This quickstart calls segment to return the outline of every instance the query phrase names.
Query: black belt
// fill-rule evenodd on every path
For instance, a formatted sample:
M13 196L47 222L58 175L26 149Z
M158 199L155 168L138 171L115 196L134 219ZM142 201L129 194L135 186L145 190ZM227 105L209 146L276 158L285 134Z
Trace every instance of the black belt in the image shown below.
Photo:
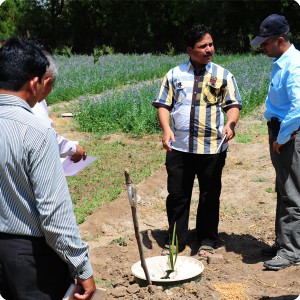
M42 241L45 240L45 237L40 237L24 235L17 234L13 234L0 232L0 239L21 239L30 240L34 241L32 240L37 240L38 242L38 240Z
M276 127L280 126L281 123L277 117L272 117L270 121L267 122L268 127L272 128L276 128Z

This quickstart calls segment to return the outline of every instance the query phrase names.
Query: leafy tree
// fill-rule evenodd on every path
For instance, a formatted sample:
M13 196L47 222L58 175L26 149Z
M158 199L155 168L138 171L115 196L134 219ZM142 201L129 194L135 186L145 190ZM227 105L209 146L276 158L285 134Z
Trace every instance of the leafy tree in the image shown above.
M16 1L5 1L0 7L0 40L4 40L11 36L15 34L16 30L16 23L18 22L19 18L19 8L18 10L19 4L19 0L14 0Z
M250 40L257 34L259 26L262 20L272 13L278 13L286 16L291 26L293 42L299 47L300 41L300 6L293 0L272 0L266 1L244 0L235 1L231 0L121 0L6 0L0 7L0 39L4 39L12 35L30 35L38 38L54 48L59 49L65 48L72 49L73 53L84 53L93 54L94 48L101 49L108 46L116 52L129 53L141 53L145 52L160 53L173 53L185 51L185 46L183 36L187 29L196 24L204 24L211 27L217 52L225 53L250 52Z

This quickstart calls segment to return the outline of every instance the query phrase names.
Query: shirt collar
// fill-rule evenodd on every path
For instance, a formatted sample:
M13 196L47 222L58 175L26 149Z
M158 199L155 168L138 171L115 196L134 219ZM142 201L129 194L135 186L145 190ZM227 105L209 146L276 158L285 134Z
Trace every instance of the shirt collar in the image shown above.
M192 64L191 63L190 59L189 59L186 64L186 70L189 71L194 71L194 68ZM212 62L209 62L205 67L206 71L210 73L211 73L211 68Z
M278 58L273 59L273 63L278 65L281 68L283 68L287 60L290 56L291 54L295 49L294 45L292 43L291 45L288 49L287 51L286 51Z
M0 106L18 106L23 108L27 110L32 113L31 107L29 105L26 101L16 96L8 94L0 94Z

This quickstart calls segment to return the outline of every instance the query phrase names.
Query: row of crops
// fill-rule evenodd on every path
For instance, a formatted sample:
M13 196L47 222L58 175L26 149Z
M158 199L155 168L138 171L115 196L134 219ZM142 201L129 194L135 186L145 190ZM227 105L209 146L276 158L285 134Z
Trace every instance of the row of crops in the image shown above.
M170 68L186 61L188 57L184 54L172 57L163 55L126 55L118 54L103 56L95 63L93 56L71 56L70 58L62 56L56 57L59 67L59 76L54 89L47 100L49 104L78 99L74 108L76 112L76 117L82 131L87 131L99 133L125 132L139 135L159 132L159 126L155 109L150 105L160 84L161 79ZM244 55L228 55L226 56L215 56L214 61L226 68L235 76L243 102L242 114L246 114L263 103L266 96L272 62L269 57L261 55L254 56Z

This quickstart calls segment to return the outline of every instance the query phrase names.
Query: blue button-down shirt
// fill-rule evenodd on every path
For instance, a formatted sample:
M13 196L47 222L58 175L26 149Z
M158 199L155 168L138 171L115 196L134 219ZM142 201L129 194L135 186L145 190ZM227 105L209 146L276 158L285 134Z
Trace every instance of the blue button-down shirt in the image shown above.
M266 101L266 111L264 115L267 120L270 121L272 117L277 117L281 123L280 130L276 141L280 144L284 144L290 140L292 133L300 127L300 52L292 44L289 49L279 58L273 60L273 65L268 94Z
M0 147L1 151L0 160L0 232L10 234L39 237L45 237L46 241L71 268L78 278L86 279L92 276L92 268L88 256L88 245L81 240L75 218L66 180L61 165L58 148L53 129L48 126L32 113L31 109L27 103L21 99L12 95L0 94Z

